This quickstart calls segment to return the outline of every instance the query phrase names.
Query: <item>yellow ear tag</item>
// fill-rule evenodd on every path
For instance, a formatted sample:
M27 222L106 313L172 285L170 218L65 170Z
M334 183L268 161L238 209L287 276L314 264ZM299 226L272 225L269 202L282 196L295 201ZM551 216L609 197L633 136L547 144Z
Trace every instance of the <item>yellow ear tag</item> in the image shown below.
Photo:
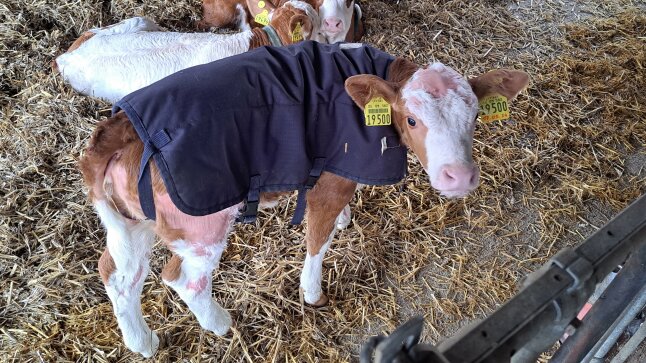
M291 37L293 42L298 42L303 40L304 39L303 36L301 24L302 23L298 22L297 23L292 33Z
M510 115L508 105L508 101L506 97L498 94L494 94L485 97L479 101L479 113L481 121L485 123L488 123L496 121L503 121L509 119Z
M268 10L265 9L254 17L255 22L264 26L268 25L270 21L269 18L269 14ZM258 4L259 7L262 8L266 5L265 4L262 0Z
M370 100L364 107L364 112L365 122L367 126L380 126L391 125L391 108L390 104L381 97L375 97Z

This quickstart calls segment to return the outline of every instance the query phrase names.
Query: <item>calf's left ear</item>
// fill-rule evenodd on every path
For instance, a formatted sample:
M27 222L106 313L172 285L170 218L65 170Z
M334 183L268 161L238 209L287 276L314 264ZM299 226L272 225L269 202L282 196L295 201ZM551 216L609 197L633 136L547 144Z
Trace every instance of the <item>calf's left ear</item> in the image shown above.
M523 71L513 70L499 69L490 71L480 76L468 80L474 92L479 99L492 94L499 94L504 96L509 100L513 99L524 89L529 85L529 75Z
M345 82L345 89L348 94L359 107L363 110L366 104L372 99L376 97L383 97L386 101L392 105L396 102L397 96L396 88L395 84L384 80L374 75L357 75L348 78Z

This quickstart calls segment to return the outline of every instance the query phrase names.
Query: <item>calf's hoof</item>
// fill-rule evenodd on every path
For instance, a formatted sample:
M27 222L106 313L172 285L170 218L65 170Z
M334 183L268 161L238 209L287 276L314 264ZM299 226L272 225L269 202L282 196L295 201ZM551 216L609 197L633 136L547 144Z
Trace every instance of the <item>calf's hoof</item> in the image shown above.
M126 341L126 346L132 351L136 353L140 353L143 357L147 358L151 358L155 354L158 349L159 345L159 339L156 333L151 331L149 335L144 336L134 342L130 342Z
M312 303L307 303L310 305L317 308L322 307L328 304L329 300L329 299L325 294L321 294L321 296L316 302Z
M223 308L219 306L216 306L214 314L208 320L204 322L200 322L200 325L206 330L210 331L219 336L223 336L227 334L232 324L232 319L228 311Z

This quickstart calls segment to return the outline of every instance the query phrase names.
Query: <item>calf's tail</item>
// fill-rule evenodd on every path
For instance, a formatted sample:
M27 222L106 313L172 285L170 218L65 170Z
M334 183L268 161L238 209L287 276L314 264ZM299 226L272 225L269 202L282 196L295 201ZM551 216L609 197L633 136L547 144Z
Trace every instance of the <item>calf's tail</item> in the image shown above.
M112 189L106 190L105 177L110 173L109 168L118 163L126 167L127 171L136 168L134 161L140 159L143 146L127 116L122 111L114 116L99 122L91 137L88 145L79 161L79 166L85 183L89 189L89 196L92 201L104 200L111 197ZM136 176L136 172L130 172L125 175L130 179ZM137 181L129 180L122 180L118 182L129 184Z

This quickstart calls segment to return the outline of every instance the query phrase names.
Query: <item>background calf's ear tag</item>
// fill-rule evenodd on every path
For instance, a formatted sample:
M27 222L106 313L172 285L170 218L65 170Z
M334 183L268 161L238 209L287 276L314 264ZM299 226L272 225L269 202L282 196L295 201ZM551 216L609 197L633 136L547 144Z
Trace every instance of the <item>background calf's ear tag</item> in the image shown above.
M292 33L292 41L294 42L298 42L303 40L304 39L303 36L301 24L302 23L298 22L297 23Z
M508 101L506 97L498 94L494 94L485 97L479 101L479 115L482 122L488 123L496 121L503 121L509 119L510 115L508 105Z
M381 97L374 97L366 104L364 108L364 112L365 122L367 126L382 126L391 125L391 108L390 104Z
M270 21L268 16L269 14L267 9L265 9L255 16L254 19L255 22L264 26L268 25ZM258 8L263 9L264 9L266 5L265 1L260 0L258 3Z

